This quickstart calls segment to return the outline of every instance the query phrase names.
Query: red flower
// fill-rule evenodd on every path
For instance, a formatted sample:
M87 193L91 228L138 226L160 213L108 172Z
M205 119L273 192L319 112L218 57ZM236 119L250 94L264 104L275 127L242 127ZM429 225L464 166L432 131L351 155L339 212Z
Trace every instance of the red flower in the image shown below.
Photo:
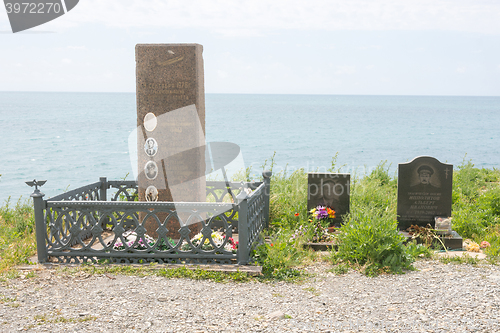
M273 243L271 243L270 245L272 248L273 244Z
M295 216L298 217L299 215L299 213L295 213Z

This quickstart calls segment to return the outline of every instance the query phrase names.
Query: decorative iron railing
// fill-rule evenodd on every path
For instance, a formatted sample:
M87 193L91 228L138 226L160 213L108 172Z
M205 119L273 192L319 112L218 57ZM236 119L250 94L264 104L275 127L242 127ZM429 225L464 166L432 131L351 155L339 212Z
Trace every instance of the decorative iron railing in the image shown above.
M207 202L202 203L146 202L135 201L137 197L137 184L133 181L108 181L105 177L96 182L43 201L44 194L36 187L33 194L35 214L38 258L39 262L55 261L61 263L75 263L107 261L114 263L187 263L247 264L250 260L250 254L262 230L268 226L269 208L270 172L263 172L264 182L241 183L207 182ZM148 235L147 229L153 230L154 236ZM173 230L178 237L168 237ZM228 185L236 199L229 194ZM200 230L195 236L193 230ZM37 185L36 181L29 183Z

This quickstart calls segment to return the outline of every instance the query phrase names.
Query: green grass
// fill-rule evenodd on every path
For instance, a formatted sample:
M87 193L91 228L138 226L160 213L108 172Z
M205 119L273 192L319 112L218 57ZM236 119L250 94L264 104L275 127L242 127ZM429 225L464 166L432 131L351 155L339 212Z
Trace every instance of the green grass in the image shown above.
M405 245L397 230L397 175L390 174L388 162L381 162L370 174L351 175L351 213L345 216L342 232L338 238L338 250L331 252L329 259L335 265L332 271L337 274L345 272L350 267L370 276L382 273L400 273L412 268L412 262L421 257L430 258L433 252L427 247L413 243ZM453 189L453 229L457 231L465 238L470 238L477 242L488 241L492 247L485 249L491 263L496 263L500 254L500 170L475 168L471 161L464 161L462 165L455 167ZM271 182L270 213L271 227L267 234L278 239L284 250L274 251L267 246L266 262L269 267L266 271L285 269L290 270L305 263L300 261L307 256L294 249L287 238L299 227L309 225L306 209L307 199L307 174L302 168L291 173L284 171L273 175ZM335 170L336 155L329 171ZM256 252L258 260L263 253ZM269 165L274 166L274 158Z
M401 273L408 269L412 269L411 264L416 258L432 256L428 248L412 243L405 245L397 232L396 212L397 204L397 176L389 173L387 162L382 162L369 174L351 174L351 213L345 216L342 232L338 239L338 251L331 251L329 258L333 265L332 272L341 274L352 268L370 276L382 273ZM303 168L289 173L286 169L273 175L271 181L270 208L270 228L265 234L267 240L256 247L254 258L263 268L264 280L299 281L308 275L300 268L317 260L316 254L304 248L303 244L310 235L306 233L298 237L292 237L296 229L310 224L306 210L307 198L307 173ZM498 263L500 259L500 169L478 169L470 161L465 161L454 168L452 226L460 234L477 242L488 241L492 246L484 250L490 263ZM0 272L3 278L19 277L13 266L28 263L28 258L36 253L33 210L31 201L19 201L14 204L9 200L0 207ZM200 270L181 269L155 270L155 274L169 278L209 279L217 282L234 281L246 281L250 278L244 273L229 274ZM153 274L131 266L116 267L104 266L87 266L82 269L113 274L130 274L134 275ZM262 169L272 169L274 165L274 156L269 163L265 162ZM249 179L251 172L249 168L240 175L242 179ZM338 171L334 155L329 172Z
M342 275L348 273L349 269L349 265L348 265L344 263L339 263L335 265L334 264L333 268L327 270L327 272L330 272L335 274L336 275Z
M18 200L16 204L12 205L9 198L0 208L0 272L4 272L9 270L16 265L28 263L28 258L36 253L36 245L34 227L34 215L31 201L24 201Z
M334 264L342 262L359 271L369 276L374 276L384 272L393 273L401 273L405 270L412 269L411 264L414 260L404 244L404 237L397 231L396 208L397 196L396 198L397 184L394 176L389 175L389 167L386 162L381 162L370 174L353 177L351 181L351 212L345 216L341 232L338 238L338 251L331 251L331 259Z
M74 318L61 316L61 310L57 309L51 313L47 313L40 315L36 315L33 317L35 324L28 325L24 330L29 330L41 325L59 323L79 323L98 320L97 316L88 315L83 317Z
M475 265L480 264L481 260L472 256L469 255L468 256L466 252L465 254L461 256L451 257L439 257L439 261L446 264L450 263L459 264L464 264Z
M479 243L484 240L489 241L492 245L491 254L498 255L500 248L499 240L500 232L500 170L496 169L483 169L475 168L471 161L464 161L457 169L454 173L453 192L453 205L452 209L453 213L452 226L462 237L471 239Z
M105 274L124 275L138 276L140 277L153 275L171 279L172 278L184 278L196 280L207 280L224 283L225 282L246 282L252 280L252 277L245 272L240 271L234 272L208 271L200 268L190 269L184 266L173 268L156 268L154 264L152 265L142 267L123 265L86 265L76 268L66 268L62 270L62 273L72 275L78 272L84 272L88 274L97 274L101 275Z
M263 241L261 245L257 246L254 256L258 264L262 266L262 273L265 279L279 280L292 282L301 280L308 275L296 267L313 262L317 256L315 252L309 249L303 248L304 238L292 239L292 234L293 230L289 229L283 229L276 232L273 232L267 242Z

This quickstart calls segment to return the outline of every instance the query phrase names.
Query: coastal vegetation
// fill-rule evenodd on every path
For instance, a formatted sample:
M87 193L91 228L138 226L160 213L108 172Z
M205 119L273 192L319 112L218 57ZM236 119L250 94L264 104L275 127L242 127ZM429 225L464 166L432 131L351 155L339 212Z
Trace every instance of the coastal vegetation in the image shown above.
M439 242L423 245L413 241L405 244L405 238L397 231L397 174L391 174L387 162L382 162L369 173L351 174L351 202L350 213L344 217L343 225L335 240L338 249L331 250L327 259L333 263L335 272L345 272L347 266L371 276L383 273L401 273L405 270L412 269L411 263L419 257L430 257L433 252L432 246L439 249ZM268 243L261 245L257 252L257 261L265 268L264 273L273 278L280 278L290 276L299 276L301 271L296 269L307 262L301 260L299 265L296 258L312 258L301 245L314 237L315 229L306 209L307 197L307 172L300 168L289 175L286 170L273 174L271 183L270 228L267 235L274 241L271 248ZM489 246L483 250L489 257L488 262L497 262L500 255L500 170L492 169L476 168L472 162L466 160L454 170L452 215L452 228L464 238L478 244L488 242ZM329 172L339 171L334 156ZM290 235L296 235L299 228L301 237L294 238L294 246L290 246ZM274 248L279 248L284 250L275 252ZM285 274L287 270L294 273Z
M34 219L33 204L28 200L19 199L14 205L9 198L0 208L0 273L9 270L15 265L29 262L28 258L36 253L35 227Z
M351 173L351 201L350 214L344 216L342 230L334 235L335 248L322 258L315 252L304 246L307 241L319 238L324 231L320 225L311 219L311 214L306 210L307 200L307 173L303 168L289 173L286 169L272 174L270 201L270 228L264 234L254 253L255 262L262 266L264 279L292 281L305 277L303 267L317 260L326 260L332 264L332 273L344 273L350 268L370 276L386 273L400 273L412 268L412 264L418 257L428 257L432 255L431 244L405 243L405 239L397 230L396 210L397 202L397 174L390 174L390 166L382 162L370 172ZM470 161L465 161L454 170L453 183L452 226L462 237L478 244L487 242L489 246L483 250L490 258L489 262L496 262L500 255L500 170L478 168ZM15 265L28 263L28 258L36 253L33 206L30 200L18 200L15 204L9 199L0 206L0 272L11 272ZM334 157L328 171L335 172L340 170ZM275 166L272 159L270 166L262 165L267 169ZM250 170L246 170L245 177L250 178Z

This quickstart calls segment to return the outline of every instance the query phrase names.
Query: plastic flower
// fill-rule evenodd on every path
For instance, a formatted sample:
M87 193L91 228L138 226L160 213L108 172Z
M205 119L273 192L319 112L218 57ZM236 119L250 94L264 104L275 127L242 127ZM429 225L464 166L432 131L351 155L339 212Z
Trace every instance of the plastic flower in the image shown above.
M475 242L471 240L468 239L464 241L464 245L466 250L470 252L479 252L480 250L480 246Z
M483 249L487 248L491 246L489 242L485 241L484 241L480 243L480 248Z
M228 243L228 244L225 245L224 248L226 251L233 252L231 251L236 250L236 247L233 245Z
M207 237L201 246L201 250L210 251L216 248L221 248L225 241L226 236L218 231L213 231L208 239ZM237 249L238 242L235 242L233 238L230 237L226 243L223 247L225 250L235 252ZM201 241L204 237L202 233L197 233L191 240L191 242L195 248L196 247L200 246ZM191 249L190 245L185 241L181 247L181 250L186 251L190 251ZM210 237L215 245L215 248L210 241Z
M319 219L323 219L328 217L328 213L326 209L326 207L322 206L318 206L313 214L313 218L314 217L319 220Z
M335 218L335 211L332 209L328 207L326 208L328 215L328 217L331 218Z
M318 207L312 209L310 212L315 219L319 220L329 218L335 218L335 211L329 207L323 206L316 206Z

